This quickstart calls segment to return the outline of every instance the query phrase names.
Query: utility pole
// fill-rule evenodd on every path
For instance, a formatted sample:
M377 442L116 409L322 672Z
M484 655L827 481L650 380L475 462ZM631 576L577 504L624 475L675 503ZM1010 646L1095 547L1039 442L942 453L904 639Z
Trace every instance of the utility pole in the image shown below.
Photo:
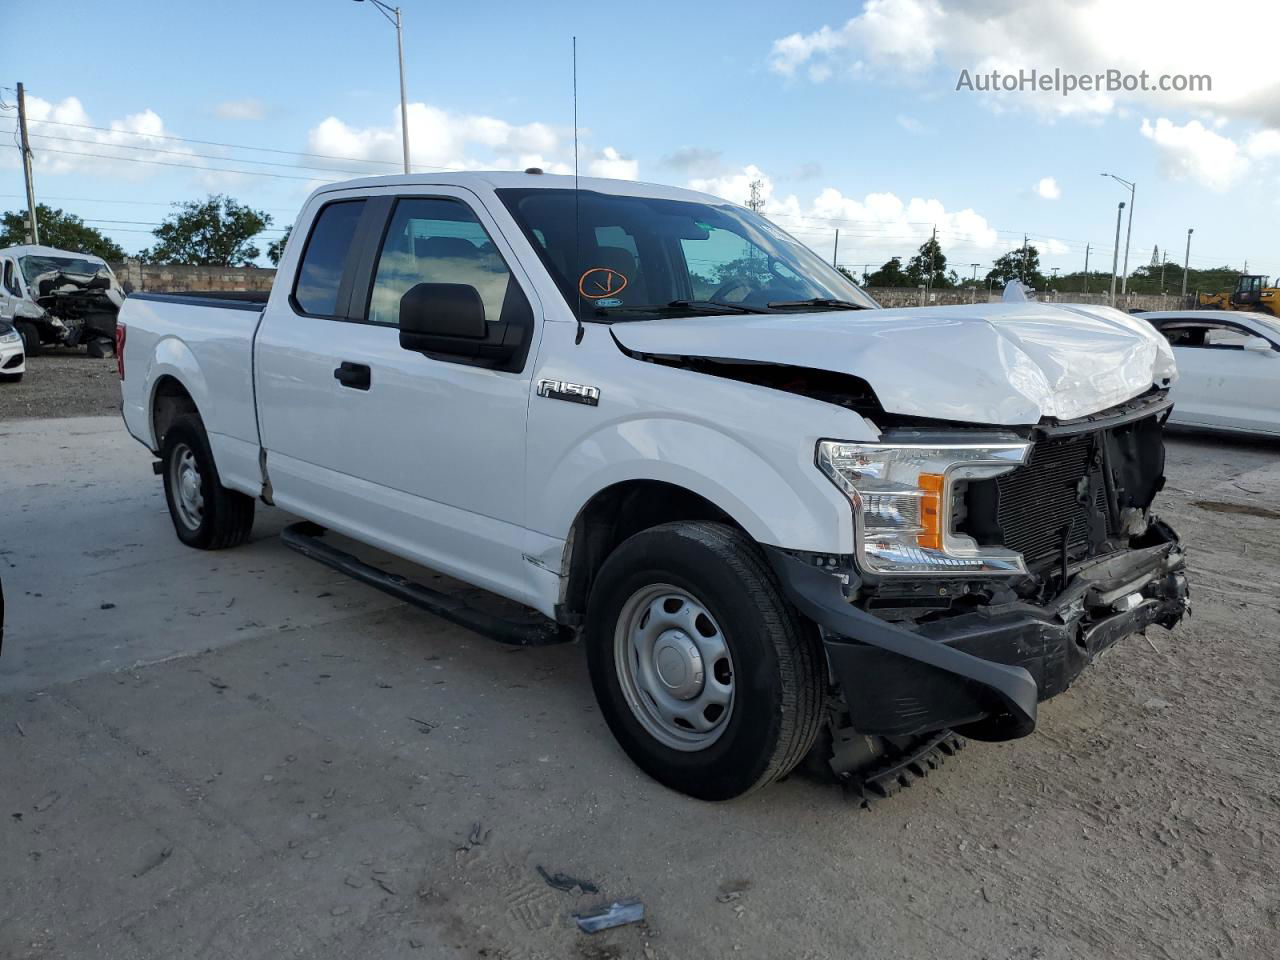
M1090 245L1087 242L1084 269L1084 293L1088 294L1089 274L1089 268Z
M764 201L762 193L762 189L763 185L761 180L753 180L749 185L749 196L746 206L754 212L759 213L763 211L764 207Z
M1052 275L1050 279L1050 289L1052 289L1052 282L1056 281L1058 272L1060 268L1055 266L1051 268Z
M934 225L932 232L930 244L930 266L927 284L929 290L931 293L936 267L936 254L937 250L936 231L936 225Z
M1187 232L1186 250L1184 264L1184 274L1182 284L1182 296L1185 298L1187 294L1187 290L1189 266L1189 252L1193 228L1189 228Z
M1024 237L1023 254L1021 266L1021 281L1025 286L1026 282L1026 278L1028 257L1028 237L1024 232Z
M1102 175L1113 179L1130 189L1129 213L1124 260L1124 271L1122 283L1122 294L1127 294L1127 269L1132 228L1132 218L1136 192L1136 183L1109 173L1103 173Z
M371 0L375 7L396 29L399 67L402 127L403 165L405 174L410 173L410 158L409 135L405 79L401 9L397 7L392 7L381 0Z
M969 265L973 268L972 282L976 284L976 272L981 263L973 263Z
M833 268L837 268L837 260L839 240L839 229L835 228L835 238L833 248L832 264Z
M1113 249L1113 267L1110 288L1110 304L1114 309L1116 302L1116 284L1118 265L1120 229L1122 217L1125 204L1122 200L1118 205L1115 241Z
M40 241L32 171L31 148L29 143L25 103L24 83L17 82L17 99L20 134L20 149L22 153L28 211L30 242L38 245Z

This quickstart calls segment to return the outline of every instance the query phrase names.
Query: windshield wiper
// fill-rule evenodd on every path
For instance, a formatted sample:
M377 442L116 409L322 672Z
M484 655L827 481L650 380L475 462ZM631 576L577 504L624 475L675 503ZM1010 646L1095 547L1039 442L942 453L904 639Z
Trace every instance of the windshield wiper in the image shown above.
M812 298L807 300L787 301L777 301L768 303L768 307L773 309L806 308L810 307L836 309L853 310L869 309L867 306L846 300L829 298Z
M597 316L609 316L618 313L647 313L659 315L686 314L709 315L727 313L752 314L762 314L771 312L765 308L741 304L702 300L674 300L664 304L640 305L629 305L613 307L597 307L596 312Z

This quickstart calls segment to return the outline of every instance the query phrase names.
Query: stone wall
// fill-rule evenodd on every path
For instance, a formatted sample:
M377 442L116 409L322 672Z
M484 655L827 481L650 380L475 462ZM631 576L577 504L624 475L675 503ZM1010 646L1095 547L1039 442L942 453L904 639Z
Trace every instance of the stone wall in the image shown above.
M934 290L929 296L916 288L867 288L866 292L884 307L967 304L979 302L1001 302L1002 291L988 292L984 286ZM1190 299L1176 294L1131 294L1124 296L1117 294L1116 307L1122 311L1139 310L1146 311L1179 309L1187 306ZM1108 305L1110 301L1109 292L1094 293L1037 293L1034 298L1042 302L1072 303L1096 305Z
M271 268L164 265L148 263L131 258L122 263L111 265L121 284L129 283L132 290L140 292L173 293L192 291L269 291L276 271Z
M159 265L132 259L111 266L122 283L129 282L133 290L152 292L220 291L269 291L276 271L268 268ZM983 287L964 287L936 290L927 296L916 288L867 288L867 292L884 307L968 304L987 301L1000 302L1001 292L989 292ZM1118 295L1116 306L1122 310L1159 310L1178 309L1186 304L1179 295L1130 294L1126 297ZM1046 302L1108 304L1110 295L1103 293L1085 293L1037 294L1036 299Z

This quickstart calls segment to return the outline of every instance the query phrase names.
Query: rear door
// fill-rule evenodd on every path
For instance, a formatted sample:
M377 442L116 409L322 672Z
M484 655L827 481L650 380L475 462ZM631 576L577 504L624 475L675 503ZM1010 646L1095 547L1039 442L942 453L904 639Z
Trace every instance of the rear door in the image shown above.
M467 358L407 351L399 345L398 316L400 297L418 282L465 283L479 290L490 323L506 322L513 303L523 304L523 317L540 317L532 287L495 224L473 194L459 188L433 186L414 196L388 188L360 200L335 200L319 214L302 256L293 297L274 297L258 337L256 360L262 437L276 501L285 508L395 553L522 601L531 598L522 561L525 433L532 361L527 357L518 373L488 369Z
M1172 345L1180 375L1172 393L1175 404L1173 422L1194 426L1274 433L1280 433L1280 348L1274 335L1268 336L1244 322L1189 318L1163 321L1160 328ZM1263 336L1273 346L1270 354L1243 349L1247 339Z

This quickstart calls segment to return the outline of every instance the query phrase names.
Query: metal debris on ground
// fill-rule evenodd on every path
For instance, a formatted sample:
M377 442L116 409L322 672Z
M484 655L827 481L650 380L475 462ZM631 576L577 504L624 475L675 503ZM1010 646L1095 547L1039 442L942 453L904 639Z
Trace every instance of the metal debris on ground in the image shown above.
M593 933L644 920L644 905L639 899L616 900L607 907L581 914L575 914L574 918L579 928L586 933Z
M372 875L371 880L387 894L394 895L397 893L396 889L387 881L376 875Z
M575 888L587 893L599 893L598 887L589 881L582 880L561 872L549 873L541 865L537 865L536 870L548 885L563 892L573 892Z
M437 724L409 716L408 719L419 725L419 731L424 734L429 734Z

